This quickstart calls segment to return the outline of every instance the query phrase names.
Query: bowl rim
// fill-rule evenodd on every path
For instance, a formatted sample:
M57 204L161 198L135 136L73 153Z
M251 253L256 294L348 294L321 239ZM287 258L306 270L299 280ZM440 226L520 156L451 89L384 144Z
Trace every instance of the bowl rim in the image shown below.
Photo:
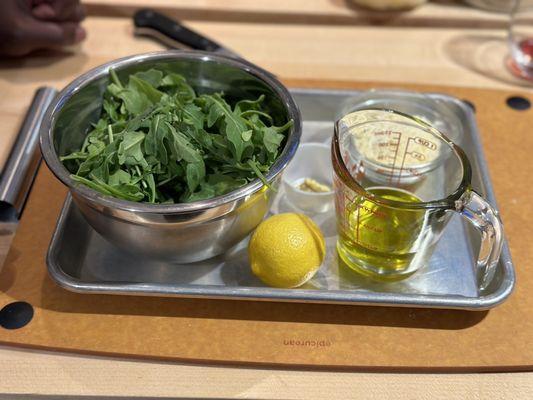
M131 212L160 214L193 212L218 207L249 196L260 190L264 185L260 179L256 179L245 185L224 195L205 200L187 203L161 204L128 201L102 194L86 186L73 181L70 177L70 172L63 166L53 146L53 131L59 111L70 98L91 82L108 74L110 68L120 68L149 61L180 60L190 60L202 62L213 62L237 68L262 81L278 95L289 116L294 122L284 148L278 158L265 175L267 181L272 182L282 171L293 157L299 144L302 129L301 116L299 109L287 88L270 73L263 69L244 60L202 51L174 50L166 50L139 54L120 58L106 63L89 70L72 81L57 95L48 108L40 130L40 144L42 155L48 167L59 180L68 187L74 196L79 196L104 207Z

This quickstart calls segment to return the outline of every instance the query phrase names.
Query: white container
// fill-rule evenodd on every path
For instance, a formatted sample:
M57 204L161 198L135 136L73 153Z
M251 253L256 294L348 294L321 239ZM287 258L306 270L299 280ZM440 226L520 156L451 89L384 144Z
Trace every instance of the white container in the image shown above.
M326 212L333 208L334 204L333 177L333 171L330 146L318 143L306 143L300 145L295 155L284 171L283 178L283 184L287 198L292 205L304 211L319 213ZM299 189L299 187L307 177L331 188L329 192L310 192Z

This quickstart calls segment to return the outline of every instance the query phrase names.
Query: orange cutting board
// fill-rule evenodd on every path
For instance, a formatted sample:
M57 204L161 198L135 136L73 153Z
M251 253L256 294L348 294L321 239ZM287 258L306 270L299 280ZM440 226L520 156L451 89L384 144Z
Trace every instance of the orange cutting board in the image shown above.
M29 324L17 330L0 329L0 343L77 352L215 363L244 363L295 366L392 370L533 370L533 268L528 268L533 260L532 232L533 172L530 152L533 147L533 110L515 111L505 105L506 98L517 93L474 89L410 86L416 90L448 93L470 101L475 105L485 151L516 269L518 282L515 292L506 303L488 312L288 303L76 294L58 287L46 274L45 256L66 191L45 166L41 168L11 249L0 275L0 308L14 301L26 301L34 307L35 313ZM363 88L383 86L363 83L291 81L289 85L297 87Z

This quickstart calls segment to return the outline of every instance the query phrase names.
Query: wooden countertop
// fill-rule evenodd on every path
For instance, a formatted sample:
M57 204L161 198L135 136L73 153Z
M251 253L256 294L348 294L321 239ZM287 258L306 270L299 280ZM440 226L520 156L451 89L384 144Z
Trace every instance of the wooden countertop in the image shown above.
M191 27L218 40L250 60L284 78L380 81L386 86L399 82L530 90L530 86L512 77L504 68L503 60L507 52L504 26L506 17L443 2L428 5L381 23L368 25L368 14L348 7L341 0L308 2L272 0L223 2L219 1L155 0L150 5L179 15ZM414 374L336 373L253 368L213 367L157 362L147 362L51 353L0 347L0 393L87 396L170 396L212 398L421 398L476 399L487 398L518 399L533 391L533 375L528 373L498 374ZM69 53L44 53L22 60L0 61L0 119L4 126L0 147L5 150L12 141L35 89L42 85L51 85L59 88L89 68L118 57L163 48L149 39L133 38L131 20L116 16L132 14L133 8L147 4L136 0L87 0L88 9L93 15L85 23L89 35L87 41ZM9 242L8 227L1 227L4 231L0 239L0 256L4 255Z
M442 0L432 1L416 9L393 12L375 12L359 7L351 0L315 0L311 3L307 0L233 0L224 2L219 0L153 0L148 3L142 0L85 0L84 2L90 14L97 15L131 16L138 8L150 7L178 17L182 19L236 22L310 24L349 25L376 25L448 27L481 28L506 28L507 20L505 13L488 12L470 7L459 0Z

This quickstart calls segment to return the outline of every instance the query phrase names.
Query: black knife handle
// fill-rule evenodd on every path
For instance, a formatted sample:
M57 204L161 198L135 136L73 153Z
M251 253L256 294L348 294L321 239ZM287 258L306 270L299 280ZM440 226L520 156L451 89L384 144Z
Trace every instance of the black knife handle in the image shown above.
M177 21L171 19L162 14L150 9L143 9L138 11L134 15L134 23L137 28L147 28L156 30L176 41L181 43L192 49L213 52L220 50L222 46L211 40L189 29L182 25Z

